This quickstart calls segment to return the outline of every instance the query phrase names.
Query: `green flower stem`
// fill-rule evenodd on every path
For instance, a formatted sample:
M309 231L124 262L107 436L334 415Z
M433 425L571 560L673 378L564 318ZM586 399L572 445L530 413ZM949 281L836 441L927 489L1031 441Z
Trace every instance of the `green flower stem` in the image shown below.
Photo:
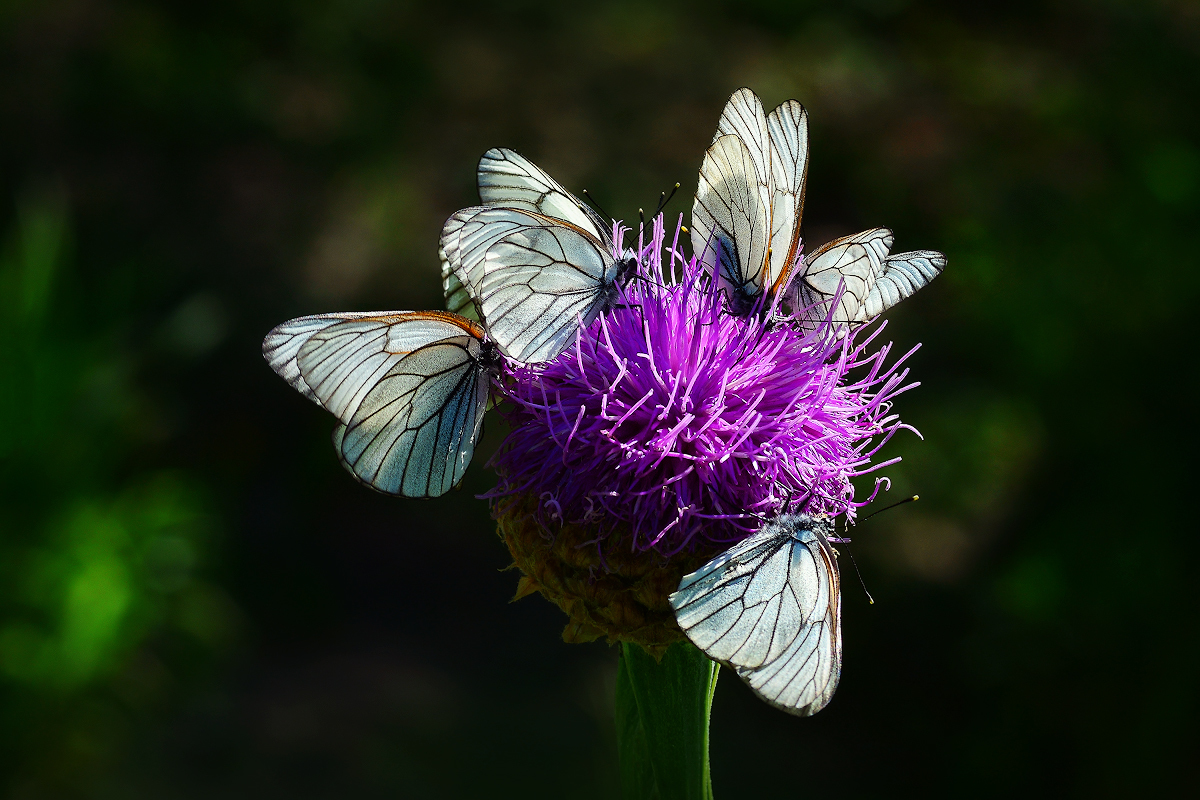
M688 642L672 644L659 663L636 644L622 643L616 688L616 720L623 800L709 800L713 797L708 758L710 712L719 666Z

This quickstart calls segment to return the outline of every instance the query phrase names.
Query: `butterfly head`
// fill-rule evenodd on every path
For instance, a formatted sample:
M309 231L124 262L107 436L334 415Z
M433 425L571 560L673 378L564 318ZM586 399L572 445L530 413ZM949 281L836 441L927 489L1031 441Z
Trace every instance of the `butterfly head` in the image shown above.
M480 344L480 349L478 359L478 363L482 366L494 372L499 370L503 360L499 348L494 342L484 339Z
M619 284L624 284L636 271L639 261L637 254L633 249L629 248L622 252L618 261L616 281Z

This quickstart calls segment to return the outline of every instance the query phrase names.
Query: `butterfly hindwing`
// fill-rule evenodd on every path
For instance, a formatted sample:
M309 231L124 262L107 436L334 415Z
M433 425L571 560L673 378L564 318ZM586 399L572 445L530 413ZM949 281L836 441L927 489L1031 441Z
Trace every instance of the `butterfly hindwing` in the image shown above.
M551 360L572 343L576 330L590 324L612 301L617 264L594 240L573 229L562 226L529 227L514 233L492 247L479 297L481 310L491 337L505 354L519 361L536 363Z
M825 319L841 285L843 289L837 307L832 310L833 322L863 322L862 311L865 300L881 273L893 240L891 231L885 228L876 228L829 242L804 258L802 275L793 282L789 293L790 304L795 312L804 312L807 321L813 324Z
M764 699L794 714L809 715L821 709L833 694L840 675L840 588L835 557L826 537L833 531L827 519L802 515L784 515L684 579L670 599L680 626L691 641L713 659L729 665Z
M487 405L489 386L485 367L480 363L479 342L474 337L462 335L436 341L418 348L393 365L370 389L341 434L340 456L345 466L361 481L382 492L410 497L441 496L460 481L473 455Z

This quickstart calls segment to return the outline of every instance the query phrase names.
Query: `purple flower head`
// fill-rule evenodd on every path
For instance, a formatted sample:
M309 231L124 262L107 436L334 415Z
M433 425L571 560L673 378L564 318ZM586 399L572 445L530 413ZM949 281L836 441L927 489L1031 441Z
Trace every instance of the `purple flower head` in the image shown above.
M895 462L871 463L873 455L902 424L891 411L891 398L916 384L903 385L908 372L897 369L908 355L885 367L890 344L868 352L883 326L866 335L836 330L829 320L807 331L776 303L743 318L728 313L724 296L698 262L680 253L678 226L668 248L662 216L654 219L649 244L639 235L637 271L627 279L617 305L578 333L576 343L547 364L512 367L505 397L512 403L503 411L512 429L493 461L501 480L492 498L521 494L539 498L537 520L550 533L563 521L595 528L600 546L618 529L632 533L631 547L669 555L697 545L730 544L760 528L762 519L786 510L854 518L857 503L851 479ZM624 229L614 226L619 249Z

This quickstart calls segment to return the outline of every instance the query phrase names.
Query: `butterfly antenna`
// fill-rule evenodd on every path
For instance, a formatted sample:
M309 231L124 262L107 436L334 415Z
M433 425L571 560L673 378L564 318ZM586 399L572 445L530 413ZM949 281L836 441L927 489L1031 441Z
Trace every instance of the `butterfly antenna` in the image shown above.
M584 197L592 207L596 209L602 216L607 217L610 223L614 222L616 219L606 212L589 192L585 187L582 191Z
M845 552L849 555L861 585L867 597L870 604L874 605L874 600L866 586L856 561L852 553L848 547Z
M919 499L919 495L914 495L901 500L900 500L885 507L872 512L864 517L859 522L863 522L878 514L904 504L916 501Z

